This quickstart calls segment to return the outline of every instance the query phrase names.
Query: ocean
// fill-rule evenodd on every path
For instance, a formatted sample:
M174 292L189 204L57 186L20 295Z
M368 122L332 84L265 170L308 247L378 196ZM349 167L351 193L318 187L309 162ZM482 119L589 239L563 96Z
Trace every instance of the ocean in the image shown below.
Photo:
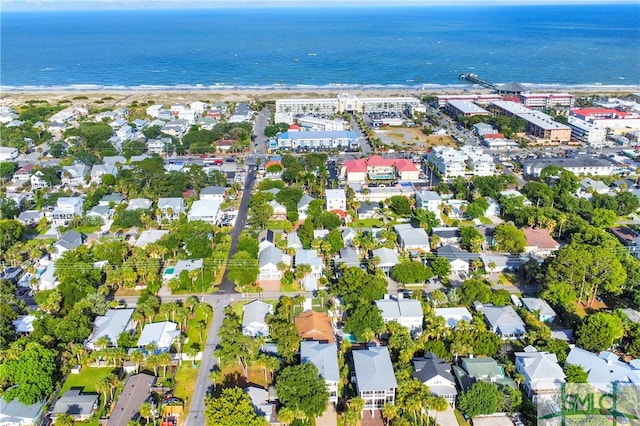
M524 6L462 6L299 8L51 12L1 12L1 45L0 84L4 90L28 89L173 88L287 88L344 87L421 88L465 85L457 79L460 73L474 73L494 83L518 82L526 84L553 86L599 85L640 86L640 4Z

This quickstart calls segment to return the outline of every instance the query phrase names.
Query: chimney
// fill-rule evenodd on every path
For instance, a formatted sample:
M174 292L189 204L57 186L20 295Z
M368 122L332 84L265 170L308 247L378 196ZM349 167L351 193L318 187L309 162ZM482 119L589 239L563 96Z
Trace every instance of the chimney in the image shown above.
M390 295L388 294L384 294L384 300L388 300L390 299Z
M469 359L473 359L474 357L474 355L470 353L468 356Z
M398 300L402 300L404 297L404 293L402 292L398 292L397 297Z

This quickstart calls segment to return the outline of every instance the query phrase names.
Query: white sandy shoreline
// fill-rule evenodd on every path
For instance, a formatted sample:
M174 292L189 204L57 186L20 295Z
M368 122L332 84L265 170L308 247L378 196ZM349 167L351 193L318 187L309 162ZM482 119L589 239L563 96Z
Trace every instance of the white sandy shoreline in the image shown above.
M330 98L346 92L358 96L375 97L486 93L491 90L469 85L456 85L454 86L417 87L361 87L355 86L325 87L284 87L280 88L264 87L232 87L211 88L149 87L113 88L102 86L90 90L85 87L45 88L0 88L0 104L9 106L22 104L30 100L45 100L49 102L70 101L76 100L91 103L97 101L112 105L130 104L134 101L163 103L172 102L191 102L196 100L237 102L248 101L267 101L288 98ZM586 85L565 86L553 85L530 85L525 85L534 92L558 93L615 95L620 94L640 93L640 86Z

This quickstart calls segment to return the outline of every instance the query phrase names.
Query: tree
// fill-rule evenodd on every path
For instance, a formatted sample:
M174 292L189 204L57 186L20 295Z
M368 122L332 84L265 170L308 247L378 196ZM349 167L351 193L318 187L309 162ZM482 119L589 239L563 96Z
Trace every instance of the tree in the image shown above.
M253 257L248 253L244 251L238 251L233 257L228 267L228 278L236 283L237 285L242 287L255 282L259 273L258 263L255 257Z
M409 262L402 262L392 267L389 275L396 281L403 284L416 283L422 283L433 276L433 270L419 261L411 261Z
M594 227L602 229L610 227L614 225L618 218L616 212L608 209L602 208L595 208L591 213L591 223Z
M276 389L280 402L286 407L294 411L300 411L304 413L307 418L313 418L321 415L326 410L329 398L329 394L324 379L320 377L318 370L313 363L308 362L303 364L286 367L278 376L276 380Z
M566 379L566 383L587 383L588 374L582 366L574 364L566 364L564 368Z
M451 272L451 267L450 263L448 259L444 257L436 257L435 259L431 260L430 264L434 274L442 279L447 279Z
M341 297L346 305L354 305L359 304L362 300L366 303L381 299L385 294L387 287L387 281L383 273L378 274L377 272L371 273L364 271L358 267L350 267L344 269L340 277L337 282L331 286L331 293L336 296Z
M478 381L459 397L458 408L468 416L473 417L482 414L492 414L498 411L503 403L503 395L494 383Z
M26 228L19 221L11 219L0 219L0 253L6 253L7 250L15 244L20 241L24 238L26 232Z
M481 247L484 240L483 235L475 227L471 226L461 226L460 229L460 243L463 247L472 252L480 252Z
M56 414L55 421L53 424L55 426L73 426L75 423L74 417L67 413L62 413L60 414Z
M578 346L586 350L595 351L607 350L613 346L614 342L622 338L623 334L623 327L622 320L616 315L603 312L597 312L587 316L578 328L576 332L577 337L576 342Z
M460 289L460 302L465 305L471 305L474 301L478 301L481 303L488 303L492 295L491 288L483 281L476 279L470 279L463 282L463 283Z
M407 216L411 214L411 204L409 200L406 196L397 195L391 197L386 201L390 209L396 214L400 216Z
M253 408L249 395L245 393L238 387L234 387L224 389L219 397L208 397L205 401L205 415L208 425L215 426L234 426L238 425L257 426L267 425L267 421L262 417L258 417Z
M140 416L144 418L146 422L146 424L148 424L150 419L154 417L154 410L150 403L146 402L145 402L140 406L139 410Z
M377 334L384 331L384 322L381 315L382 311L374 305L369 305L365 303L361 303L352 308L349 309L348 316L343 329L354 336L357 341L366 341L365 335L370 333Z
M513 223L505 223L496 226L494 235L495 243L495 247L497 251L506 252L513 254L518 254L523 252L526 245L526 239L523 231L518 229Z
M18 385L5 390L4 399L10 401L16 398L27 406L41 401L53 392L55 385L57 373L56 360L56 351L47 348L36 342L28 342L22 351L8 355L0 366L0 382L10 385Z

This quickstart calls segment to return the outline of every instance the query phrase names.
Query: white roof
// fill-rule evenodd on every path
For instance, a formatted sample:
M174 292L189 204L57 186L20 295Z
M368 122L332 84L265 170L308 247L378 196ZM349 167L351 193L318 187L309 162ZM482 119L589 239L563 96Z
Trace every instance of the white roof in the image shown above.
M104 316L98 316L94 321L95 330L90 337L89 342L94 343L102 336L106 336L112 344L116 344L118 336L126 329L131 319L134 309L109 309Z
M435 315L443 317L446 321L448 326L452 328L456 326L459 321L464 320L468 322L472 321L472 315L466 307L451 307L449 308L435 308L434 311Z
M180 335L180 330L177 330L177 324L169 321L146 324L138 341L138 347L143 347L149 344L155 344L160 349L169 348L176 337Z
M422 317L423 315L422 307L420 301L413 299L398 298L393 296L387 298L375 301L378 308L382 310L382 319L392 320L398 318Z
M188 215L190 220L194 220L199 217L208 217L216 215L220 209L221 204L220 200L208 199L204 199L202 200L198 200L193 203Z

